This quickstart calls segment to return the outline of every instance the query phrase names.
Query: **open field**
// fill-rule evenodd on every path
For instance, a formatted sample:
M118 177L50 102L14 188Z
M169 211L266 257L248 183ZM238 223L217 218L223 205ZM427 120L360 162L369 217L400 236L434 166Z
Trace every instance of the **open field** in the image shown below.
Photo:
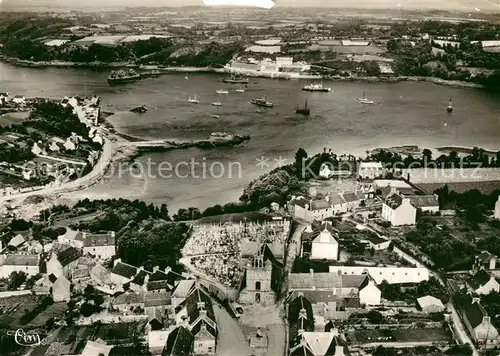
M208 224L215 223L213 224L221 223L221 224L230 222L237 223L245 221L250 222L254 222L271 221L272 219L270 215L265 214L257 212L246 212L244 213L240 213L226 214L214 216L205 217L198 220L195 222L202 224Z
M393 342L398 343L405 342L409 343L414 342L433 342L446 341L450 340L451 335L449 333L448 329L442 328L430 328L426 329L410 329L388 330L389 329L382 330L378 329L370 330L363 330L351 331L347 333L347 341L355 343Z
M32 320L28 325L35 327L44 326L47 321L51 318L62 317L68 308L66 302L59 302L53 304L43 311Z
M37 297L29 295L24 296L18 296L0 299L0 325L12 327L25 326L20 323L21 317L27 312L31 310L36 307L37 303Z
M463 193L469 190L475 189L479 190L483 194L491 194L495 190L500 188L500 180L493 180L495 181L472 182L465 182L443 183L419 183L415 185L422 190L427 194L433 194L434 191L447 185L450 191L454 191L458 193Z

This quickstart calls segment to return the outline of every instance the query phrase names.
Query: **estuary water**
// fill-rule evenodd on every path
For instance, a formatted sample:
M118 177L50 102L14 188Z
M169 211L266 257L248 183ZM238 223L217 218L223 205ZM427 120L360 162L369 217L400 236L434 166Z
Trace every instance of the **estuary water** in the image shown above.
M431 148L443 146L477 146L494 150L500 149L500 101L498 96L476 89L441 86L429 83L408 82L392 83L324 82L325 86L333 87L331 93L308 93L299 89L308 82L299 80L281 81L251 77L248 87L223 83L219 74L188 73L188 79L181 73L162 76L120 86L109 86L106 81L108 71L53 68L41 69L16 67L0 63L1 91L30 97L41 96L60 98L71 95L89 96L96 94L102 98L102 109L116 113L108 119L118 131L146 139L195 139L208 137L210 133L221 131L236 134L251 134L251 139L246 145L229 149L190 149L148 154L138 159L140 166L133 170L115 167L100 184L72 195L79 197L105 198L110 197L137 198L158 204L166 203L172 212L181 207L197 206L201 208L238 199L244 187L253 179L280 164L291 162L296 151L300 146L312 155L328 147L338 154L353 154L363 157L368 149L401 145L414 145ZM250 104L251 97L264 96L275 104L273 109L259 108ZM295 114L295 107L304 105L306 99L312 115L307 118ZM130 113L131 108L144 104L150 110L142 115ZM355 100L364 94L376 103L372 105L364 105ZM446 104L451 97L454 103L453 114L446 113ZM187 100L195 94L200 104L191 104ZM217 89L226 89L230 94L216 94ZM211 105L216 100L223 105L218 108ZM242 94L235 91L239 88L246 89Z

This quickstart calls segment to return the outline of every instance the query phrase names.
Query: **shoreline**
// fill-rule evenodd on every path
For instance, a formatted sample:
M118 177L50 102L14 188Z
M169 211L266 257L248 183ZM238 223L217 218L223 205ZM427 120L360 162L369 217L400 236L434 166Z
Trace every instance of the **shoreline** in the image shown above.
M9 57L0 55L0 62L8 63L18 67L37 68L96 68L103 69L132 68L142 70L159 70L162 74L175 73L187 73L191 72L204 73L230 73L240 75L246 75L250 77L286 80L306 80L317 79L330 80L334 82L357 82L380 83L419 82L429 82L438 85L442 85L454 87L481 89L487 88L480 84L469 82L453 80L447 80L435 77L407 76L381 77L348 77L308 74L310 75L298 75L287 78L282 78L278 75L274 75L282 72L273 73L253 72L246 70L240 70L230 67L217 68L213 67L180 67L170 66L133 64L126 62L94 62L84 63L57 61L41 62L36 62Z

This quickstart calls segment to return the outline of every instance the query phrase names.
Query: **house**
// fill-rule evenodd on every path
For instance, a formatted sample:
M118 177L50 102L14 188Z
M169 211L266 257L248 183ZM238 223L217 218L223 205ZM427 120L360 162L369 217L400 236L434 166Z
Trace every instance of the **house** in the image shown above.
M476 271L470 277L466 279L466 281L470 289L471 289L477 294L482 295L486 295L492 292L500 292L500 284L496 280L493 275L492 275L485 270L481 269L482 270Z
M189 280L183 280L179 281L175 288L172 292L171 297L172 307L175 308L187 298L190 293L194 290L195 286L195 280L191 279L187 279Z
M42 148L40 148L39 144L36 142L35 142L31 150L32 153L37 156L46 154Z
M475 259L473 268L475 268L478 270L482 269L491 270L495 270L496 268L497 256L496 256L492 254L487 251L482 251L479 255L475 256Z
M217 326L211 298L203 290L198 287L178 306L175 309L176 320L178 325L183 325L188 328L194 338L194 354L197 355L215 354L217 334Z
M171 292L147 292L144 296L144 305L145 313L151 318L161 315L161 319L158 320L163 323L163 317L168 316L168 312L170 309L172 304L171 299Z
M312 217L310 213L309 208L310 201L302 196L297 196L299 197L292 196L292 198L288 204L287 203L288 209L292 215L296 218L308 221L312 220Z
M113 231L107 234L89 234L83 233L80 237L83 241L83 253L86 254L88 253L94 256L98 259L105 260L111 258L116 255L116 247L115 232ZM78 238L74 239L78 241Z
M57 279L56 275L51 274L43 276L36 281L32 289L32 292L36 295L46 295L51 294L51 289L53 284Z
M311 303L308 299L301 295L300 295L287 304L287 318L289 326L289 333L290 347L293 347L295 339L304 332L309 332L314 331L314 320L313 309Z
M294 341L296 345L291 348L289 352L289 356L350 356L346 343L341 339L337 333L331 332L302 332Z
M15 95L13 99L11 100L15 103L19 105L24 105L26 103L26 99L24 95Z
M68 228L65 233L65 234L58 236L58 242L63 243L61 244L75 245L73 242L83 234L79 231L72 230Z
M500 220L500 196L499 196L495 205L495 207L494 218Z
M114 262L114 266L111 272L110 278L112 283L119 287L121 287L125 284L129 282L137 275L138 269L131 265L121 262L121 259L115 259Z
M106 345L104 342L100 341L87 341L87 342L84 349L83 350L80 355L83 356L109 356L110 353L113 347L112 345L110 346Z
M56 253L52 253L51 258L47 262L47 274L53 274L57 277L63 276L69 277L71 270L69 265L74 261L78 260L82 255L81 250L71 246L69 246Z
M7 102L9 101L9 93L3 92L1 93L0 94L0 105L2 105Z
M56 278L56 279L53 283L51 289L52 299L53 297L54 302L67 302L70 300L71 296L71 284L69 280L63 275L61 276Z
M436 213L439 212L439 202L437 193L432 195L415 195L409 196L410 202L413 206L417 208L424 212Z
M330 204L333 212L332 215L334 215L347 212L347 204L342 194L336 193L329 193L326 198Z
M103 137L99 134L96 134L92 139L92 141L101 144L99 145L103 145L104 141Z
M168 336L165 346L161 355L164 356L190 356L193 352L193 348L194 338L191 332L187 328L183 326L179 326L171 332Z
M356 275L369 274L374 279L377 284L381 284L384 280L390 284L420 283L420 282L429 280L429 270L426 268L400 267L383 267L361 266L330 266L329 270L331 274L340 274L348 276L351 275Z
M428 295L427 296L421 297L417 299L417 302L423 312L428 313L437 313L445 311L445 307L441 300L432 296Z
M18 233L9 241L8 246L16 249L20 246L26 241L23 235L19 233Z
M144 309L144 296L142 293L138 293L130 291L125 292L119 295L113 300L112 304L114 308L123 313L129 313L133 312L137 308Z
M364 199L364 195L360 192L344 192L340 194L345 202L345 206L348 212L349 211L353 211L359 207L361 203Z
M498 344L498 338L499 334L496 328L492 325L491 320L487 313L480 303L480 299L467 295L464 299L460 306L463 319L468 330L474 341L478 343L483 347L487 348L496 347Z
M145 268L141 266L141 267L138 268L138 272L135 276L130 282L129 286L130 290L137 291L135 292L147 291L146 286L152 273L143 269Z
M373 182L373 180L368 178L361 178L363 179L358 179L356 187L356 190L362 194L364 194L364 198L367 199L373 199L375 196L375 190Z
M334 212L332 207L330 203L327 199L317 199L319 200L314 200L310 202L310 209L312 217L315 220L324 220L325 218L333 216Z
M148 340L149 352L150 352L152 356L160 356L167 342L168 337L170 333L170 330L152 330L148 332Z
M371 233L366 236L366 239L370 247L377 251L380 250L384 250L388 248L390 244L390 240L381 237L374 233L372 235Z
M266 304L274 302L276 295L280 287L280 282L283 271L283 264L276 259L270 247L266 244L262 244L260 248L253 258L248 262L243 274L240 286L240 293L238 299L240 303L246 304L259 303Z
M303 292L304 296L307 292L314 291L325 291L336 297L332 301L345 298L359 298L361 304L370 305L380 305L381 292L376 285L376 281L365 274L351 274L347 275L338 273L328 273L324 272L316 273L312 270L308 273L290 273L288 287L289 291Z
M77 147L76 145L71 138L68 138L63 145L64 148L69 151L75 150Z
M397 193L392 193L384 202L382 206L382 218L385 220L390 222L392 226L414 225L416 221L416 214L417 210L415 206L412 205L410 199L401 195Z
M40 273L40 267L39 269L40 261L38 255L29 255L11 254L4 257L3 263L0 267L0 278L8 278L12 272L23 272L30 276L36 275Z
M311 259L323 259L337 261L339 256L339 251L338 234L334 237L327 227L326 223L324 229L320 233L312 242Z
M385 170L383 164L380 162L360 162L358 168L358 178L362 178L365 179L367 178L372 179L380 177L384 175L385 174Z

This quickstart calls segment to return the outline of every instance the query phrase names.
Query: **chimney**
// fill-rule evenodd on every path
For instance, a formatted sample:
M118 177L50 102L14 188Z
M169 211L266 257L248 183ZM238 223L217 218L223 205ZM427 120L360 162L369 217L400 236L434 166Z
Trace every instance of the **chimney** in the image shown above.
M298 292L297 296L299 297L303 297L304 296L303 292Z
M144 266L141 266L136 269L139 271L140 271L144 270Z
M117 263L121 262L121 258L117 258L119 259L115 259L113 262L113 266L116 266L117 264Z
M328 203L330 199L329 194L327 194L325 195L325 199Z
M489 323L491 322L491 318L488 316L483 316L483 323Z
M85 232L83 232L83 240L85 240L87 236L87 233Z
M206 318L207 316L207 311L205 310L200 310L200 317L202 318ZM203 324L204 326L204 323Z
M115 231L111 231L110 234L111 237L115 238Z
M169 266L165 268L165 274L168 274L171 270L171 266L170 268Z
M306 309L302 308L299 313L299 318L306 319L307 319L307 314Z
M315 187L310 187L309 189L309 193L312 198L313 196L313 198L317 196L317 188Z
M206 330L206 324L204 323L202 323L200 327L201 330ZM206 315L206 312L205 313Z
M198 302L197 304L197 308L200 310L205 309L205 303L203 302Z
M333 355L338 356L342 356L346 355L344 353L344 347L342 346L336 346L335 349L335 354Z
M154 266L153 269L153 273L159 270L159 266Z
M477 303L479 304L480 302L480 298L473 298L472 300L472 304Z
M311 269L309 271L310 276L313 277L314 275L314 271L315 270Z

